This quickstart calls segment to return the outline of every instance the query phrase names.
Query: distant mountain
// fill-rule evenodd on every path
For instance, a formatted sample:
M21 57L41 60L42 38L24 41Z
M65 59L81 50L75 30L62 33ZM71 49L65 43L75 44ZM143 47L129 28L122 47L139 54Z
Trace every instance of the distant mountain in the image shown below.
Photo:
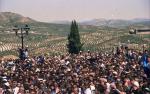
M70 22L68 21L55 21L51 23L41 22L31 19L32 18L22 16L22 15L10 12L0 12L0 31L12 31L12 28L16 25L28 24L31 28L31 32L32 31L39 33L47 33L55 35L68 35L68 34L70 30ZM118 20L110 19L108 20L104 19L96 19L92 20L82 22L79 22L79 28L80 32L93 32L97 31L101 28L106 28L110 27L111 28L113 27L118 28L122 28L127 29L131 26L137 28L150 28L150 19L142 19L124 20Z
M80 25L84 25L97 26L105 26L118 28L121 27L125 27L137 25L139 26L140 25L150 25L150 19L138 18L133 19L129 20L117 19L109 19L99 18L101 19L96 19L83 21L79 22ZM70 24L71 22L66 20L63 20L59 21L54 21L50 23L61 24Z
M0 24L14 23L31 23L36 22L36 21L28 17L25 17L19 14L14 13L10 12L0 12Z
M108 19L110 20L105 19L101 18L103 19L95 19L87 21L82 22L79 24L86 25L101 26L116 27L121 27L130 26L136 24L149 24L150 26L150 19L137 19L129 20L115 19Z
M136 23L143 22L150 22L150 19L140 18L134 18L136 19L132 19L131 21Z
M45 22L40 22L32 19L28 17L25 17L19 14L10 12L0 12L0 32L3 31L12 31L13 27L16 25L20 26L21 25L27 24L29 25L31 29L29 30L31 31L39 33L49 34L58 35L65 36L63 35L68 35L68 34L70 30L70 24L69 26L70 22L69 21L65 21L53 22L49 23ZM79 30L82 32L93 32L97 30L95 29L99 29L95 26L90 26L90 27L85 25L83 26L79 26Z

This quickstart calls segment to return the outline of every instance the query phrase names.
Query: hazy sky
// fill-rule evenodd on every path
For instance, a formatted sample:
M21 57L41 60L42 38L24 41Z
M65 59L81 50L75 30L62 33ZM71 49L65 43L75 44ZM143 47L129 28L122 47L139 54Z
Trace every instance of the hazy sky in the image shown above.
M142 18L150 18L150 0L0 0L0 11L8 11L18 13L24 16L33 18L34 19L40 21L45 21L47 22L59 20L70 20L74 19L82 21L83 20L99 18L104 18L109 19L113 18L114 19L123 19Z

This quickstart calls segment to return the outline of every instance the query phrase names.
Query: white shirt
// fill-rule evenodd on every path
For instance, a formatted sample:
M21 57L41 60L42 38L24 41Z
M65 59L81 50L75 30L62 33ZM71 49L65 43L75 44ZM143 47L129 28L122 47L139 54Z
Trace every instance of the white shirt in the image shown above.
M90 88L88 88L83 92L86 94L92 94L92 92Z
M18 94L19 90L19 87L15 87L14 90L13 88L14 94Z

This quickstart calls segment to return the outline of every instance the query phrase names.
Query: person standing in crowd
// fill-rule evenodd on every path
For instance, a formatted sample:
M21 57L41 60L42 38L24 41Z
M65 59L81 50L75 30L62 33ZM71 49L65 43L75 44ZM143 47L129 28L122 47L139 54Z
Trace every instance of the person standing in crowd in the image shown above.
M143 67L144 71L148 78L150 78L150 73L149 62L148 51L146 49L145 52L144 51L143 55L141 59L143 60L141 60Z
M24 54L26 60L28 57L28 50L27 47L24 51Z

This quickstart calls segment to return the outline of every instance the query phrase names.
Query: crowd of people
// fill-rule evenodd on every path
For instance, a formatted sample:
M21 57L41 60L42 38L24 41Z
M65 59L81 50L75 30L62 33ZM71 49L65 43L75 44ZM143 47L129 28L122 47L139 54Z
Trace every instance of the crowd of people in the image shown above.
M78 54L72 54L49 56L43 56L45 55L30 57L26 57L24 61L19 59L15 60L10 59L8 60L0 60L0 94L150 94L150 57L148 51L142 52L134 51L134 50L122 47L111 53L91 52L89 51L85 52L81 52Z

